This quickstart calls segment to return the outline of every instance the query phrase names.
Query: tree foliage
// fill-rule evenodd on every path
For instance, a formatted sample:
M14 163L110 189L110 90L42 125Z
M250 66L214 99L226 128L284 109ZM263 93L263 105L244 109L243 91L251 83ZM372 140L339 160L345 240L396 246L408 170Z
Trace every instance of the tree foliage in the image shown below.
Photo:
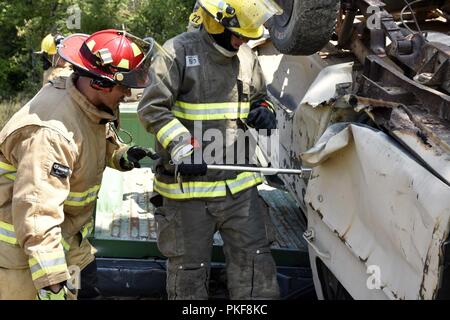
M99 30L111 28L121 29L123 28L137 36L143 37L150 36L154 37L157 41L162 42L186 30L188 17L195 3L195 0L85 0L78 1L70 0L18 0L12 1L0 0L0 42L0 100L16 97L19 93L26 96L34 95L41 86L42 68L40 56L33 52L40 50L41 40L49 33L59 32L65 35L73 33L85 33L89 34ZM73 12L69 10L74 6L78 6L81 12L79 29L68 29L71 25L66 24Z

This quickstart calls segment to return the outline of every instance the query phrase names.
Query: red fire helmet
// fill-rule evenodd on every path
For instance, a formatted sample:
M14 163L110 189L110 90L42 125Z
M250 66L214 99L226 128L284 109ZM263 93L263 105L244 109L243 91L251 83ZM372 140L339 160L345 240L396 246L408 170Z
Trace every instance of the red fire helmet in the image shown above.
M58 52L61 57L75 67L80 69L93 77L108 80L114 84L120 84L132 88L144 88L150 85L151 79L149 75L149 67L156 54L161 53L162 48L151 38L141 39L121 30L108 29L96 32L91 35L81 34L74 34L66 37L58 48Z

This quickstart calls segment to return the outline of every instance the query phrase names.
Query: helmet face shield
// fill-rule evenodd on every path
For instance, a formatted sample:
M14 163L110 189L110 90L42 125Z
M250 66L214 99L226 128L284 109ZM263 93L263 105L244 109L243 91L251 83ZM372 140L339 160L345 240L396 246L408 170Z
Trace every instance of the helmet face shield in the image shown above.
M261 26L274 15L278 15L282 14L283 10L273 1L269 0L264 0L260 1L243 1L242 9L239 13L239 20L240 28L245 29L251 30L259 28Z
M140 64L134 69L128 72L119 72L115 74L115 80L120 84L132 88L145 88L151 86L158 85L155 82L155 78L150 76L150 67L156 60L160 60L164 61L169 71L173 62L173 61L167 51L152 38L145 38L144 40L140 39L136 42L142 49L146 49L147 51Z

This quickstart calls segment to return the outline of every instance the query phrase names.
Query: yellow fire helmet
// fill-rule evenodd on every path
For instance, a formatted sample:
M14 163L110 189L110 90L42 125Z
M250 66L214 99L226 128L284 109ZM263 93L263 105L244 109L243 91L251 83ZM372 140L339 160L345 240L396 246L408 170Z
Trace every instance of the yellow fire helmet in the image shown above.
M249 39L258 39L262 37L264 31L263 24L274 15L280 15L283 11L277 3L272 0L229 0L225 1L217 0L198 0L199 9L191 15L191 22L196 23L202 23L207 31L212 34L218 34L223 32L225 27L239 36Z
M42 53L44 52L50 55L55 55L57 52L57 50L55 42L55 38L50 34L49 34L42 40L41 45L41 49L40 53Z

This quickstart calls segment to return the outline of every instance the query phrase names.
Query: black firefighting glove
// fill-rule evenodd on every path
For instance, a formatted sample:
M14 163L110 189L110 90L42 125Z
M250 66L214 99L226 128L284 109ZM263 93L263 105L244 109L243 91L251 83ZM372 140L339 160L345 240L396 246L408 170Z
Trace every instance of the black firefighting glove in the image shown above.
M127 170L127 171L131 170L135 168L141 168L139 161L143 159L143 158L147 156L153 160L157 160L161 157L152 149L138 146L132 146L123 154L119 161L120 166L123 170Z
M194 153L191 153L190 155L186 157L178 163L176 168L176 172L183 177L190 176L204 176L208 170L208 167L203 159L201 159L201 161L195 159ZM195 146L195 143L192 145Z
M179 187L184 194L183 182L183 178L186 177L202 176L206 175L207 171L207 165L202 159L202 162L198 164L192 163L194 162L188 163L182 162L175 165L175 177L179 185Z
M267 129L269 130L276 129L276 116L275 111L272 105L268 100L264 99L260 99L252 103L250 112L246 121L249 126L259 130L260 129Z
M177 172L182 176L202 176L206 175L207 171L207 165L204 161L200 164L193 164L181 163L177 165Z

